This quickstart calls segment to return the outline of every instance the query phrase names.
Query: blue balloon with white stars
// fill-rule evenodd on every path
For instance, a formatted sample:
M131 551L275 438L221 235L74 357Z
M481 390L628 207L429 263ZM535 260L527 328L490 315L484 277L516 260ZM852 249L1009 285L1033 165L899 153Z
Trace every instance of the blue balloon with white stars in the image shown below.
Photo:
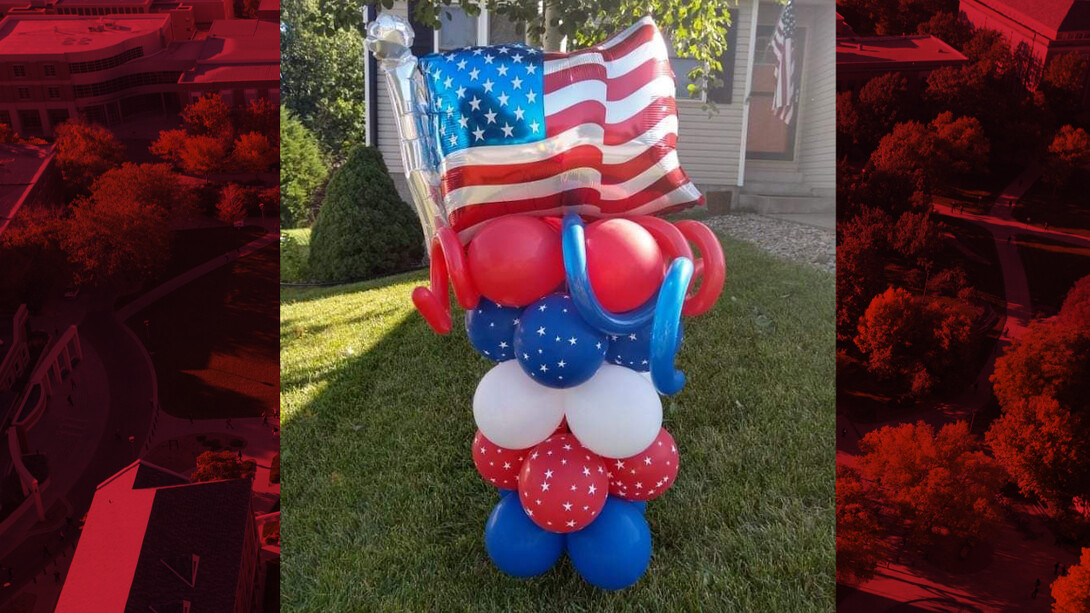
M609 335L610 343L606 358L607 363L619 365L640 372L648 372L650 368L650 345L652 325L649 325L633 333ZM678 347L681 345L683 333L679 325Z
M465 326L470 343L480 355L495 362L501 362L514 358L514 336L522 310L521 308L501 306L483 297L479 301L477 308L467 311L465 317Z
M555 388L566 388L578 385L590 379L602 364L608 347L608 337L581 318L569 295L556 292L527 307L523 312L515 333L514 346L516 358L524 371L540 384Z

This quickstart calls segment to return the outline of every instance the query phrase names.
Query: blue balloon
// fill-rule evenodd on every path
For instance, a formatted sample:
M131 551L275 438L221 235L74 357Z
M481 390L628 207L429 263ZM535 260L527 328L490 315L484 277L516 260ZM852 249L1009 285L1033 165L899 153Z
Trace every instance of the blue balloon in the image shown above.
M465 326L470 343L480 355L495 362L510 360L514 357L513 340L516 327L522 310L518 308L501 306L483 297L479 301L477 308L465 312Z
M568 534L566 540L568 554L577 572L588 582L601 589L618 590L631 586L639 580L649 566L652 549L651 533L640 508L633 504L610 496L599 516L588 526L582 530Z
M626 334L610 335L610 343L606 358L607 362L641 372L646 372L650 370L650 361L652 325L648 326L640 330ZM683 330L679 327L678 346L681 344Z
M680 320L686 292L693 273L693 262L684 256L675 259L668 268L665 279L660 288L652 326L650 359L652 380L655 387L661 394L672 395L680 391L685 385L685 375L674 367L674 359L680 347Z
M506 496L516 492L516 490L498 488L498 493L500 497L501 498L507 497Z
M515 334L514 345L517 360L524 371L540 384L555 388L569 388L584 382L591 378L602 364L608 347L608 339L605 334L591 326L580 317L569 295L556 292L527 307L523 312Z
M564 549L563 535L546 531L536 525L525 513L518 496L502 495L486 522L484 534L486 551L497 568L506 574L516 577L533 577L547 572L560 558Z
M633 501L629 503L633 505L639 509L641 513L645 514L647 507L647 501Z
M651 322L656 308L656 299L653 297L636 309L622 313L611 313L600 304L590 283L587 268L584 226L580 217L572 212L564 216L562 227L562 249L567 282L577 308L580 313L592 326L611 334L626 334L642 328Z

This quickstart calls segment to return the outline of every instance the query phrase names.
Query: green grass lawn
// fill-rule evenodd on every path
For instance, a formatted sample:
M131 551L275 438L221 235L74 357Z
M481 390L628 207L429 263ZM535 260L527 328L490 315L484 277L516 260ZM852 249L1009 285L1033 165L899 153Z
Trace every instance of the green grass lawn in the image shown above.
M483 524L499 496L476 475L469 448L475 429L471 405L475 385L491 365L471 350L459 321L450 337L436 337L411 306L410 291L427 277L425 271L334 288L281 289L282 440L284 524L283 606L291 611L507 611L832 611L834 606L834 284L832 275L772 258L746 243L726 242L729 282L713 312L687 322L679 365L690 379L682 393L664 401L665 423L677 441L682 460L676 487L648 507L654 550L649 572L634 587L619 593L602 592L581 581L565 558L545 576L527 581L509 578L492 567L483 547Z
M281 282L287 282L294 283L307 281L310 277L307 269L309 254L309 247L311 232L311 228L296 228L294 229L282 229L281 234L291 238L293 242L289 251L285 250L283 242L281 246L281 257L280 276Z

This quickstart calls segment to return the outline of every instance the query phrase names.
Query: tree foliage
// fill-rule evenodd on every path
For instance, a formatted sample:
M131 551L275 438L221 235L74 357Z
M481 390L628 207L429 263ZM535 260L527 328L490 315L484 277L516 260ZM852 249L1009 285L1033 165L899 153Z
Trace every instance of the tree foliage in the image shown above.
M69 274L67 260L61 246L61 238L64 226L63 211L60 207L35 206L23 207L0 236L0 297L0 307L6 306L10 307L23 303L36 310L52 292L67 283Z
M234 168L240 172L259 173L266 172L273 168L279 159L279 150L270 141L268 137L259 132L247 132L239 135L235 142L231 156Z
M234 133L234 123L231 109L218 94L207 94L192 102L183 109L181 116L187 133L191 135L204 136L224 139L230 141Z
M878 484L882 497L910 526L912 535L921 545L931 542L944 531L956 538L969 539L980 538L1000 517L996 498L1004 477L1002 470L984 453L964 422L946 424L936 433L932 426L922 422L884 427L866 434L860 442L861 455L858 464L862 476Z
M951 177L985 170L988 158L989 143L978 120L972 117L957 117L948 111L940 114L927 125L912 121L897 124L890 133L883 137L868 161L868 169L889 174L907 174L914 178L917 189L930 192L941 182Z
M80 119L73 119L65 122L56 127L56 161L69 195L85 193L91 186L95 179L124 161L124 148L111 131L102 126Z
M1054 600L1053 607L1053 613L1084 613L1090 610L1090 548L1083 548L1079 564L1071 566L1066 574L1056 579L1051 585L1051 593Z
M1053 111L1065 119L1070 119L1082 109L1082 96L1085 90L1088 66L1088 60L1078 53L1069 52L1057 55L1048 62L1041 80L1040 88Z
M311 274L324 281L345 281L367 278L407 269L420 263L424 256L422 238L417 217L410 206L400 199L380 154L375 148L359 147L350 153L347 160L331 177L318 217L313 227L308 270Z
M108 171L98 178L92 186L91 198L97 202L110 203L132 198L167 212L171 218L186 218L195 214L195 204L192 192L183 186L178 175L165 164L142 164L126 163L121 166Z
M955 12L944 11L933 14L931 18L917 26L917 33L931 35L947 43L957 49L963 49L973 34L972 26Z
M281 156L280 189L282 201L280 209L282 226L288 228L303 225L309 221L311 208L316 193L325 181L328 172L317 141L309 130L291 113L282 106L280 112L281 136Z
M838 464L836 478L836 579L838 583L851 584L860 583L873 578L878 562L886 555L882 540L884 535L880 525L875 493L866 486L855 469Z
M73 206L72 214L63 233L62 244L79 283L126 288L136 288L162 268L169 257L170 237L167 211L155 204L130 197L100 199L91 197L79 200Z
M233 183L229 183L222 188L220 200L217 205L217 217L226 223L233 224L244 220L247 212L247 196L245 188Z
M883 255L888 246L888 230L890 223L888 214L877 208L867 208L860 214L838 226L836 291L837 299L837 335L842 341L855 337L859 321L871 300L888 286L884 274Z
M915 296L900 288L890 288L873 299L860 319L855 344L867 357L868 370L877 376L901 385L912 396L922 396L953 380L963 373L972 349L972 318L965 307L947 300Z
M862 35L893 35L910 34L916 32L920 25L940 13L957 13L959 8L957 0L838 0L837 5L838 11L843 14L856 32Z
M1048 149L1044 165L1042 179L1056 189L1070 187L1071 179L1079 169L1090 165L1090 135L1082 128L1076 128L1070 125L1064 125L1055 135Z
M251 461L241 461L236 453L228 450L222 451L206 451L197 457L197 467L191 476L192 482L202 482L243 478L250 478L255 472L255 463Z

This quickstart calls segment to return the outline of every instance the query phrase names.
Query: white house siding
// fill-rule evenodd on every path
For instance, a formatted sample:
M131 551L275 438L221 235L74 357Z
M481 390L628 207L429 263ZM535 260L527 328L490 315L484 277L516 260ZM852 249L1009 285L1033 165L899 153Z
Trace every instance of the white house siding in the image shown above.
M742 114L745 93L751 24L754 17L751 2L743 2L733 10L733 26L736 30L734 62L733 90L730 104L716 104L717 113L704 110L704 102L684 99L685 93L679 93L678 105L679 123L678 155L683 167L695 183L705 192L736 188L738 181L738 165L741 148Z
M678 149L680 161L692 180L704 191L734 188L737 183L738 158L740 154L741 122L751 21L752 17L751 3L737 9L734 27L738 28L737 35L732 100L731 104L718 104L718 113L710 113L704 109L701 101L678 98L679 142ZM378 115L377 144L403 197L410 197L404 180L397 133L390 102L380 70L377 97ZM398 1L390 9L382 11L408 18L408 3Z
M804 76L805 82L805 99L801 101L800 134L798 138L799 170L803 175L804 181L816 195L831 196L835 193L835 168L836 164L835 133L836 112L835 107L835 13L833 0L821 0L810 5L803 5L800 9L809 13L808 23L810 31L807 43L806 55L809 59Z

